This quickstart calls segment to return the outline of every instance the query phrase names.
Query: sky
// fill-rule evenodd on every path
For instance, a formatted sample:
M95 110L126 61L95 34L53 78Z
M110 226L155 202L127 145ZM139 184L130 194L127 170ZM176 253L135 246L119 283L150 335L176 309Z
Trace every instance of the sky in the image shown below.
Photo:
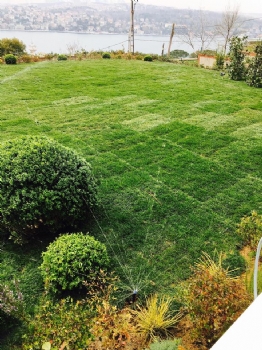
M138 2L142 4L155 5L168 6L176 8L185 9L200 9L214 11L218 11L223 12L229 6L233 8L238 5L241 13L262 14L262 0L138 0ZM24 3L33 2L35 3L44 2L44 0L0 0L0 4L13 3ZM125 0L126 3L130 0Z

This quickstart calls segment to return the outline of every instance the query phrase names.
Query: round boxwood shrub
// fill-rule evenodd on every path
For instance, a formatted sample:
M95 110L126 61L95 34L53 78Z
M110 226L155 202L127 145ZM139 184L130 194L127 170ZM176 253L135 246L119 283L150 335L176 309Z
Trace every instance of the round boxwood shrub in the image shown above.
M96 240L91 236L80 233L62 235L49 245L46 252L42 253L43 261L40 267L43 278L47 289L55 292L66 291L70 291L83 286L83 281L86 281L85 285L87 286L96 280L99 276L101 270L105 270L107 268L109 261L105 245L102 243Z
M59 54L61 55L58 55L57 60L60 61L67 60L67 56L63 54Z
M90 164L80 157L73 151L46 137L25 137L0 144L0 226L18 239L27 236L31 236L41 231L46 232L66 232L79 227L79 225L86 222L90 208L96 204L96 184Z
M8 54L4 56L5 63L8 64L15 64L17 63L17 59L16 56L15 56L12 54Z
M144 57L144 61L147 61L152 62L153 60L152 56L148 56L150 55Z
M103 53L102 58L105 59L110 59L111 57L110 53Z
M245 272L247 264L244 258L245 257L242 257L238 251L237 251L227 255L225 259L222 262L222 267L227 270L229 271L230 275L234 277L239 276Z

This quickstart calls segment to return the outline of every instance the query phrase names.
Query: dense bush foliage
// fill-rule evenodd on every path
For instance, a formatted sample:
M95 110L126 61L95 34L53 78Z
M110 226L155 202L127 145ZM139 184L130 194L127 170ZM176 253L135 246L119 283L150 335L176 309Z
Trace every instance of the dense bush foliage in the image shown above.
M244 46L246 39L246 37L241 38L237 37L233 37L230 41L230 51L229 53L231 62L229 68L229 77L233 80L243 80L245 79L246 69L244 63L245 56L244 51Z
M90 324L94 311L90 305L86 300L74 302L70 297L54 303L49 300L43 299L34 317L29 323L27 332L23 337L22 350L36 350L43 349L43 344L47 343L52 344L52 349L63 349L65 348L77 350L87 349L88 345L91 341Z
M41 266L41 272L45 282L46 288L55 292L65 290L69 291L83 286L83 281L85 281L85 285L88 289L88 285L99 279L100 271L107 268L109 261L105 245L95 239L91 236L80 233L73 234L68 234L60 236L48 246L47 251L43 253L43 262Z
M4 56L5 63L8 64L15 64L17 63L17 59L16 56L15 56L12 54L8 54Z
M248 245L250 246L252 250L256 251L259 241L262 236L262 215L259 215L256 211L252 211L250 216L245 216L242 218L240 222L237 226L237 234L242 238L244 245Z
M57 60L60 61L62 61L67 60L67 56L63 54L61 54L57 56Z
M147 61L152 62L153 60L152 56L147 55L147 56L144 57L144 61Z
M225 59L225 55L222 53L217 53L216 56L216 68L220 70L223 69L224 69Z
M18 239L24 236L30 236L40 231L56 233L71 228L77 228L81 222L86 222L90 208L96 204L96 184L89 164L75 153L54 141L44 137L25 137L3 143L0 147L0 226Z
M26 47L24 43L18 39L16 38L11 39L9 38L4 38L0 40L0 56L3 56L9 54L21 55L26 52L25 51Z
M102 58L105 59L110 59L111 57L110 53L103 53Z
M201 261L193 269L193 275L187 282L187 290L184 295L186 310L188 313L188 318L192 323L189 333L193 341L201 344L201 349L209 349L222 335L228 328L240 315L247 307L250 302L250 298L241 280L233 277L222 267L221 262L215 263L209 256L204 255Z
M256 87L257 88L261 88L262 86L262 43L260 43L260 44L256 46L255 51L256 55L254 59L249 65L247 72L246 79L247 84L250 86Z
M189 53L183 50L174 50L170 52L170 57L175 58L185 58L189 56Z
M137 306L137 310L134 310L134 314L136 319L137 329L144 337L147 342L152 341L158 337L168 337L170 330L174 328L177 324L181 317L181 313L173 314L171 309L173 298L168 296L161 296L154 294L146 300L146 305L143 307Z

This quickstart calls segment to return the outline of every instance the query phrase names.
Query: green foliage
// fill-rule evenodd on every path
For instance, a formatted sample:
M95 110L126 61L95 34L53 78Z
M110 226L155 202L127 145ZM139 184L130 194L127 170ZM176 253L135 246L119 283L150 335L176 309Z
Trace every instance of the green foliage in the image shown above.
M21 56L21 58L22 62L27 63L29 63L33 61L36 57L33 57L29 55L25 54Z
M64 61L68 59L66 55L62 54L60 54L57 56L57 60L60 61Z
M167 340L159 342L156 342L151 344L149 349L152 350L180 350L179 346L181 345L181 341L180 339L177 339L173 340Z
M146 341L151 341L156 339L159 337L167 337L171 329L173 329L181 318L182 314L181 313L173 314L171 310L171 306L173 301L173 298L166 296L161 296L154 294L146 300L146 306L144 307L137 306L137 310L134 310L133 313L135 315L137 328L138 332L144 335Z
M148 55L144 57L144 61L152 62L153 60L152 56Z
M252 211L250 216L246 216L242 217L240 222L237 226L237 234L242 238L244 245L248 245L250 246L252 250L256 251L257 247L259 241L262 236L262 215L259 215L256 211Z
M52 302L46 298L42 298L40 305L37 310L35 315L28 324L28 329L26 333L23 337L22 350L37 350L42 349L43 344L50 342L51 349L60 349L65 348L77 350L86 349L91 341L91 334L90 332L92 316L94 315L94 311L87 300L78 301L74 301L70 298L63 299L58 302Z
M25 53L26 46L25 45L23 42L16 38L11 39L9 38L4 38L0 40L0 56L5 56L3 55L11 54L19 56Z
M222 267L227 270L228 270L231 276L235 277L239 276L245 272L246 270L247 265L246 261L243 256L242 257L238 251L237 251L227 255L222 261Z
M20 290L19 284L16 280L12 282L12 287L0 283L0 312L1 312L9 316L12 316L18 318L22 317L24 305L23 304L23 296ZM1 315L0 318L1 320Z
M3 143L0 148L0 226L11 233L15 238L19 239L25 236L31 236L41 231L46 232L56 232L70 228L76 228L85 221L90 208L96 204L96 185L90 165L86 161L71 150L50 139L43 137L24 137Z
M103 53L102 58L105 59L110 59L111 57L110 53Z
M15 56L12 54L6 54L4 57L5 63L8 64L15 64L17 63L17 59L16 56Z
M217 53L216 56L216 68L220 70L224 69L225 57L226 56L222 53Z
M245 80L246 70L244 63L245 55L244 51L244 47L246 40L247 37L240 38L238 37L232 37L230 41L230 48L229 52L230 58L230 64L228 74L229 72L229 77L233 80Z
M54 292L69 291L79 288L82 289L84 280L87 288L95 282L93 281L99 281L100 271L107 268L109 261L105 245L96 240L91 236L80 233L76 233L74 234L68 234L60 236L48 246L47 251L43 253L43 262L40 267L42 275L44 279L46 288Z
M129 288L138 285L141 291L139 296L156 292L173 292L173 285L190 275L190 263L198 258L204 248L211 253L216 248L220 251L232 251L241 240L234 230L239 219L254 208L261 209L261 141L259 125L261 121L261 89L252 89L244 83L236 84L233 80L224 79L210 70L203 70L190 66L169 64L155 61L153 65L135 60L111 60L109 69L107 60L103 60L100 53L97 60L67 61L65 65L54 61L31 65L29 71L22 65L9 66L1 65L2 85L0 97L1 141L13 139L19 135L46 135L77 151L92 164L95 174L100 180L99 192L102 203L97 219L104 233L94 224L88 228L90 234L102 241L108 240L110 259L117 274L125 277ZM36 304L38 286L42 287L42 282L33 280L33 273L39 264L40 250L46 247L38 238L20 254L22 259L9 259L15 249L21 248L10 243L10 254L3 259L0 270L4 275L4 281L8 280L8 273L10 267L25 279L24 271L32 271L25 296L29 300L31 295ZM123 299L130 291L121 294ZM34 292L30 291L30 283Z
M173 58L185 58L189 56L189 53L183 50L172 50L174 51L170 51L170 56Z
M260 44L256 46L255 51L256 55L249 65L248 68L246 76L246 81L249 86L252 86L257 88L261 88L262 86L262 43L260 43Z
M193 270L193 274L186 283L187 287L183 295L189 319L192 323L189 333L194 341L201 344L202 349L210 348L222 335L229 327L240 315L248 306L251 300L241 279L232 277L229 272L222 267L222 258L216 263L205 253L199 263L194 266Z

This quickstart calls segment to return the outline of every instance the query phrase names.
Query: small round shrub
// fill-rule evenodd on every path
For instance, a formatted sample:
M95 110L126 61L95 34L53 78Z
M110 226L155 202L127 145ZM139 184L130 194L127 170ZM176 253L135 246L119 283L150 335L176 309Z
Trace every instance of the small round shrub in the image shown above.
M43 258L43 262L40 267L43 278L45 282L46 288L54 292L66 291L70 291L83 286L83 281L85 281L85 286L88 287L88 283L92 284L100 276L100 271L107 268L109 261L105 245L102 243L96 240L91 236L80 233L62 235L49 245L46 252L42 254Z
M17 59L16 56L15 56L12 54L8 54L4 56L5 63L8 64L15 64L17 63Z
M57 60L59 61L63 61L67 60L67 56L63 54L61 54L57 56Z
M144 61L147 61L152 62L153 60L152 56L145 56L144 59Z
M41 231L47 233L67 232L71 229L79 228L80 224L86 222L90 208L96 204L96 184L90 164L80 157L73 151L46 137L25 137L0 144L0 227L12 234L17 240L37 234Z
M110 53L103 53L102 58L105 59L110 59L111 57Z

